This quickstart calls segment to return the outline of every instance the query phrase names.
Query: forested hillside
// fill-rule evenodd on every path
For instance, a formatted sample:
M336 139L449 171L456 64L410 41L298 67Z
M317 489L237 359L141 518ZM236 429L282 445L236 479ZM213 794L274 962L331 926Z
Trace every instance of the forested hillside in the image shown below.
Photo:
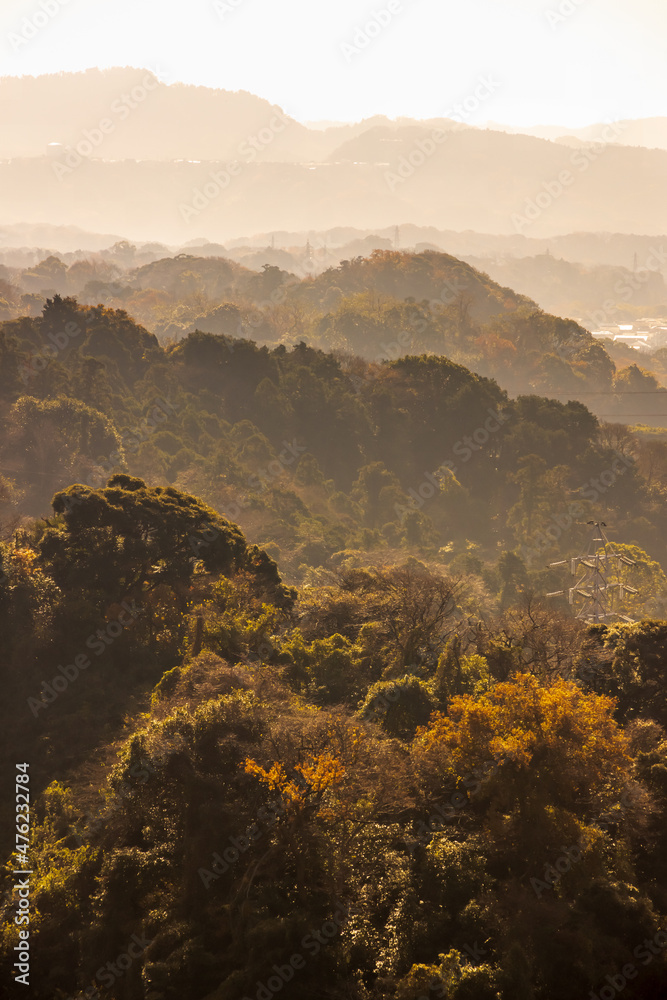
M581 507L577 522L599 513L622 535L664 562L663 496L667 459L662 439L641 437L619 422L598 421L581 403L523 394L513 400L497 382L437 354L409 354L409 330L431 321L431 311L407 300L369 308L368 294L359 293L321 323L347 330L360 346L373 320L386 345L395 333L397 360L370 361L358 356L325 353L301 342L290 348L197 331L166 347L122 311L78 305L74 299L53 297L39 316L3 323L0 398L6 430L0 449L5 517L46 516L53 494L75 482L103 484L112 473L122 471L193 492L235 520L256 540L275 546L284 569L300 582L310 567L325 566L344 550L390 551L413 545L432 556L479 547L495 559L499 549L528 548L546 540L545 557L575 548L582 540L582 527L569 524L560 538L546 538L544 531L576 501ZM583 346L565 361L552 356L572 382L628 388L627 405L619 392L615 398L618 408L638 408L636 391L652 380L635 367L616 372L603 349L572 324L521 306L492 322L505 326L508 340L486 338L515 359L508 372L516 381L527 367L547 364L538 347L553 335L577 337ZM467 353L468 328L449 314L445 320L451 336ZM325 275L304 287L313 298L328 294ZM240 309L230 304L219 309L232 330ZM666 391L642 398L641 406L659 408ZM423 352L430 330L413 335Z
M664 831L667 761L664 622L584 628L556 610L519 597L503 611L475 581L411 557L393 565L345 570L327 584L293 593L280 582L274 563L226 520L187 495L120 474L99 490L75 487L55 495L52 517L21 533L3 556L0 614L5 642L3 724L15 755L30 747L32 940L43 959L33 971L32 995L39 998L92 997L213 1000L271 996L283 988L294 998L559 998L584 995L631 968L630 997L658 997L664 983ZM2 969L9 974L17 933L11 894L6 895Z
M667 899L665 892L667 559L667 446L660 432L664 392L638 367L619 369L589 335L448 255L378 253L299 281L274 268L254 275L239 265L191 258L157 261L132 273L124 307L78 302L65 286L31 314L0 323L0 624L4 697L0 717L11 751L0 772L6 786L20 757L30 762L32 842L31 989L36 1000L265 1000L274 995L335 1000L573 1000L624 980L624 997L651 1000L664 990ZM604 521L617 550L635 563L618 610L636 622L585 626L557 591L570 577L546 564L578 554L586 547L590 521ZM178 337L135 320L142 294L148 315L185 280L202 283L181 316ZM10 976L17 934L10 862L3 881L2 972ZM615 408L606 420L575 397L597 392ZM13 842L13 797L0 826L7 855ZM637 396L649 418L637 428Z
M328 352L345 352L375 362L424 353L444 356L498 382L513 395L527 392L580 400L604 419L663 426L667 421L664 361L658 356L643 356L639 370L636 352L622 348L616 365L601 344L574 321L547 314L528 298L492 281L487 274L448 254L428 250L417 254L384 250L342 261L311 277L312 258L304 257L296 274L270 263L255 271L225 257L181 254L135 265L136 247L120 242L105 255L65 263L53 255L27 268L0 267L0 319L9 320L29 316L38 321L49 298L74 296L80 304L122 310L149 329L165 347L196 331L247 339L273 348L302 342ZM37 323L24 348L39 353L44 348ZM9 335L29 329L24 322L3 325Z

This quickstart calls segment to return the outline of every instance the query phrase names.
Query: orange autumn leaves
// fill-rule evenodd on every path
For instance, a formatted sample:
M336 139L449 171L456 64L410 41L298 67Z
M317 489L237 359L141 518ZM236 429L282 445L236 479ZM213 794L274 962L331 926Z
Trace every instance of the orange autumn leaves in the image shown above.
M612 717L614 702L610 698L584 693L573 683L560 680L543 688L533 676L521 675L511 681L500 684L478 700L466 695L453 699L447 715L435 713L429 725L418 730L413 750L418 768L432 771L435 766L444 781L455 780L491 760L501 763L501 772L512 786L513 796L554 797L560 806L571 808L584 798L621 788L628 778L631 761L627 753L627 739Z
M573 683L560 680L544 688L533 676L520 675L476 699L468 695L453 698L447 714L434 713L428 726L418 729L410 749L415 794L436 800L453 790L465 788L464 797L473 808L467 818L505 835L550 843L553 837L578 835L617 800L634 774L626 737L613 718L613 699L585 693ZM317 814L325 794L340 787L347 769L336 755L327 750L290 770L279 761L263 767L251 758L245 760L245 771L259 779L273 794L279 794L292 816L304 816L313 805ZM485 794L477 798L470 788L485 787ZM470 779L481 774L488 775L484 781ZM352 761L347 761L349 772L355 769Z
M321 797L326 791L335 787L340 783L345 773L345 769L338 759L327 752L311 758L310 764L297 764L294 769L301 775L302 781L289 779L282 764L278 762L273 764L268 771L248 757L243 765L246 773L254 775L273 792L279 793L286 803L297 809L305 803L308 796Z

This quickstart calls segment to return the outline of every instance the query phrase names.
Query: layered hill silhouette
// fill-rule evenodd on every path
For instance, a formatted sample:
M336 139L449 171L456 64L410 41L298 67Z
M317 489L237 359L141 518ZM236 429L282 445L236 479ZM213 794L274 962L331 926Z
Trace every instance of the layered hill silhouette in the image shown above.
M404 221L436 228L544 238L577 231L659 234L667 231L667 207L663 195L667 169L667 151L622 145L627 127L607 125L589 142L573 146L536 137L468 127L448 121L416 122L375 119L350 126L310 129L289 118L275 105L245 92L232 93L178 84L168 86L147 70L116 69L36 78L5 78L0 83L0 216L7 223L73 225L92 230L123 231L128 237L183 242L202 236L218 243L251 231L328 229L346 223L371 230Z

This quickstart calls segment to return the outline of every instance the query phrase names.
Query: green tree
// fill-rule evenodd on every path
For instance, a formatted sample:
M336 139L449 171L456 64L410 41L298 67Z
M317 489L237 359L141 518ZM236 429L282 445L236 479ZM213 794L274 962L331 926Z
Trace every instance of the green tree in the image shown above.
M104 414L76 400L64 397L43 401L30 396L21 396L10 410L10 433L1 452L4 459L14 460L17 480L27 489L26 506L34 514L42 514L55 491L66 484L92 475L99 462L122 463L123 452L120 438L113 424Z
M56 517L43 531L39 544L41 556L51 567L55 579L63 585L100 593L107 597L140 596L144 588L168 584L184 603L196 564L201 561L207 571L231 575L246 565L248 550L241 530L198 499L171 488L149 487L140 479L120 474L111 478L106 487L94 490L84 486L73 486L53 496L53 507Z

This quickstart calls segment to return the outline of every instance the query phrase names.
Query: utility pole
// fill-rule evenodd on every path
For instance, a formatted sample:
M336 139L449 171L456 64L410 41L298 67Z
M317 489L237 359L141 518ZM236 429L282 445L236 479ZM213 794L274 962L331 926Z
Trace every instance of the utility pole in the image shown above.
M567 590L570 605L576 605L576 597L584 600L575 618L590 624L599 624L610 618L619 618L629 623L634 623L634 619L613 610L614 603L621 602L626 594L638 594L637 589L622 581L622 568L636 565L635 560L616 552L605 533L606 522L589 521L592 531L586 553L578 557L551 563L549 567L569 566L572 577L578 577L572 587ZM545 595L549 597L564 595L567 591L561 590Z

